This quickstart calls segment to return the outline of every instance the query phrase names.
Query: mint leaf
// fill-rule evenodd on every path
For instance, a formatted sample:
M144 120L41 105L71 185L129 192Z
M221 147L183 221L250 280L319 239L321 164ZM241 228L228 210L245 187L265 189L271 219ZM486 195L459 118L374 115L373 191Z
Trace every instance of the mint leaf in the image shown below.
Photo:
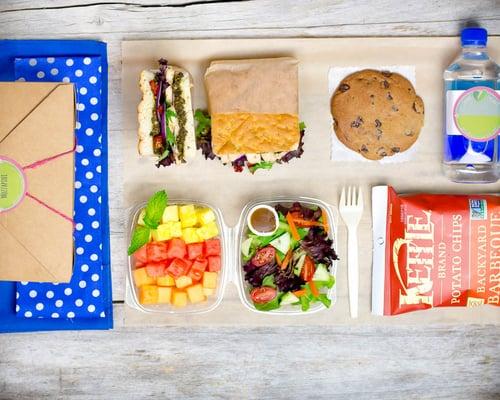
M261 169L271 169L273 166L273 162L262 161L249 167L249 169L252 174L255 173L256 170Z
M147 204L145 213L144 222L146 226L152 229L156 229L160 222L164 211L167 205L168 199L167 193L163 190L154 194L149 200Z
M195 119L197 123L195 131L196 137L198 137L206 135L208 131L211 127L211 120L209 114L203 111L204 110L197 109L194 114L194 119Z
M272 275L268 275L266 276L265 276L262 282L262 286L270 287L275 288L276 288L276 286L274 282L274 276Z
M306 127L305 123L301 121L299 124L299 131L303 131L307 128Z
M141 225L137 225L134 230L130 245L128 249L128 255L130 256L143 246L149 242L150 234L150 228Z
M473 93L473 96L478 102L483 100L486 96L487 94L485 90L481 90Z

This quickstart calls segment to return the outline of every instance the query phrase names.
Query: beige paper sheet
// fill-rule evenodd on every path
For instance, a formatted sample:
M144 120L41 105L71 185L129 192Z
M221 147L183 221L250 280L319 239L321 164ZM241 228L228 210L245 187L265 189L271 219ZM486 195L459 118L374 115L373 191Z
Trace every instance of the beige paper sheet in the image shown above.
M166 188L172 198L191 198L209 202L221 208L227 224L234 227L244 205L251 200L279 195L301 195L317 197L336 206L343 185L360 185L364 188L366 208L359 229L360 251L360 316L356 321L349 318L347 290L346 233L343 224L339 228L339 233L338 302L332 309L308 316L284 317L255 314L245 309L233 284L228 285L221 306L211 313L197 316L168 316L146 315L126 307L122 317L126 325L238 325L367 324L386 325L500 323L500 308L485 307L475 310L456 308L410 313L394 317L371 317L371 232L370 187L376 184L391 184L401 193L418 191L452 193L500 192L500 184L480 185L461 185L448 182L441 172L443 88L442 73L460 51L459 38L434 38L259 39L132 41L123 43L122 91L123 95L124 192L126 208L145 200L156 190ZM259 171L254 175L247 173L238 174L216 161L204 160L200 153L190 165L157 169L150 159L140 159L136 151L136 107L140 100L138 77L141 69L154 68L160 56L189 70L194 80L193 102L195 108L206 107L203 76L211 60L234 58L282 57L291 56L299 59L299 115L307 126L303 157L287 165L277 166L270 171ZM351 162L330 162L331 118L329 108L328 71L331 66L350 66L354 65L414 65L416 69L416 90L425 102L426 118L419 140L417 153L410 162L398 164L383 164ZM500 37L489 37L490 54L496 59L500 59Z

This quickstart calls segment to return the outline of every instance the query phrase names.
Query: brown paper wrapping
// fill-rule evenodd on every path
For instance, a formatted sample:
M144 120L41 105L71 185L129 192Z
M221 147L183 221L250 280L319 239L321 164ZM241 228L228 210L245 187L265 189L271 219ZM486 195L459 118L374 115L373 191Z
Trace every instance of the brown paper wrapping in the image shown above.
M219 155L288 151L296 148L299 140L298 121L298 60L290 57L280 58L252 59L213 61L205 73L205 81L210 113L212 117L212 145L215 153Z

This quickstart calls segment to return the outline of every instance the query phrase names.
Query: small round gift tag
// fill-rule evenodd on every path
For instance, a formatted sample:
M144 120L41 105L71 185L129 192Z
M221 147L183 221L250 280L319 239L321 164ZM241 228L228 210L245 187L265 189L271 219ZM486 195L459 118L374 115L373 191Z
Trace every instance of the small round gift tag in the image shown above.
M8 211L16 207L24 198L26 190L26 177L21 166L13 160L3 156L0 156L0 213Z

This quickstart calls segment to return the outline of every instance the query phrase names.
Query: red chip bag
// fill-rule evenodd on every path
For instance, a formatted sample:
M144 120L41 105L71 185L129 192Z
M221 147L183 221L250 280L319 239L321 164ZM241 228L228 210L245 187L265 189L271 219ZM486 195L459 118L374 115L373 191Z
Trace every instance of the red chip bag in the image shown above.
M372 293L372 312L377 315L393 315L436 307L456 306L465 307L474 307L485 304L499 306L500 292L500 197L496 195L445 195L423 194L399 196L392 187L379 186L372 189L373 236L374 249Z

